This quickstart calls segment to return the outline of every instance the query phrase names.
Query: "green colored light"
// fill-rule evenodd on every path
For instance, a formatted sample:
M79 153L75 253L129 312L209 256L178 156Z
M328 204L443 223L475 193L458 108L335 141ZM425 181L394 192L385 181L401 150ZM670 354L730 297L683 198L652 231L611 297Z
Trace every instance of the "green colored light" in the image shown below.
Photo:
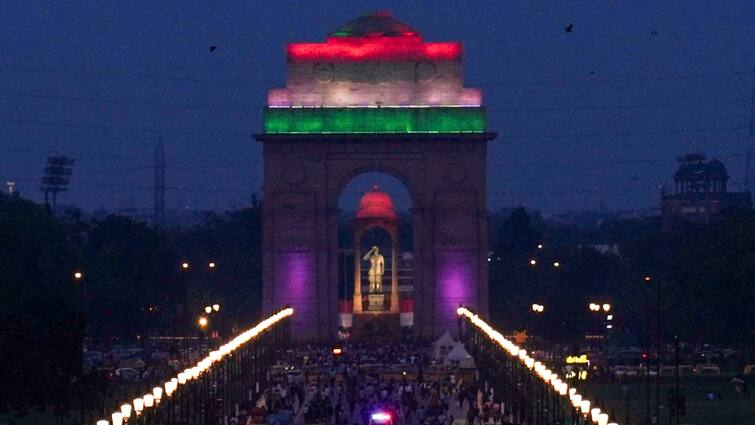
M481 107L431 107L427 108L264 108L265 133L275 134L386 133L483 133L486 129L485 109Z

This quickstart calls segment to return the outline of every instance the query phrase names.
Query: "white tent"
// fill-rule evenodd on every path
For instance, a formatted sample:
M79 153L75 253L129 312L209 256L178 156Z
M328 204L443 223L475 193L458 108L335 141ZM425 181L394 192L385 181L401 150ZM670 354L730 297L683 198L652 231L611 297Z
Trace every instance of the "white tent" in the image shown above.
M460 367L465 368L469 368L474 367L474 361L471 355L467 351L462 343L458 341L454 346L450 352L445 356L444 360L444 364L459 364Z
M449 331L446 330L439 339L434 342L433 345L434 358L439 360L443 358L446 354L450 352L456 343L454 339L450 335Z

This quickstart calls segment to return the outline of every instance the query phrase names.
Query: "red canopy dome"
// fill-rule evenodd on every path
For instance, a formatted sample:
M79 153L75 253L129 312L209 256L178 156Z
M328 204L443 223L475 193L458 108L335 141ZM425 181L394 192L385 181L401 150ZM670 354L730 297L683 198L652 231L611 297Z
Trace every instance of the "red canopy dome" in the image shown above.
M375 184L370 192L365 193L361 199L357 213L357 218L362 219L375 219L396 220L397 217L394 208L392 201L389 195L381 190L377 184Z

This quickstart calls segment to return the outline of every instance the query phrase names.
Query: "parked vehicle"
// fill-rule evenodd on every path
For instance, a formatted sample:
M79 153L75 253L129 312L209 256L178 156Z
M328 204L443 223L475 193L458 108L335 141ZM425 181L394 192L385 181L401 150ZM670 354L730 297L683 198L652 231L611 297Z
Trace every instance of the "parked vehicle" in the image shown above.
M705 364L699 364L694 367L694 373L698 376L717 377L721 375L720 367L718 365L710 363Z
M141 379L141 374L138 370L131 368L120 368L115 370L115 374L116 378L121 380L128 381L137 381Z

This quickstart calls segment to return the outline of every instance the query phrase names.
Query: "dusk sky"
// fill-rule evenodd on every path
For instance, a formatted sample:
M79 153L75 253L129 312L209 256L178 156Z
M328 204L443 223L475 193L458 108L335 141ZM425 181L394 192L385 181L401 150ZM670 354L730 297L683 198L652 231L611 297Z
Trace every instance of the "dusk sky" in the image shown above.
M730 189L741 190L748 146L755 59L755 2L751 1L487 1L369 2L347 1L202 2L162 0L157 2L4 0L0 9L0 180L14 180L23 196L42 201L39 183L46 156L59 152L76 159L70 191L60 197L61 204L75 204L87 210L151 209L154 149L160 137L165 142L167 169L167 208L213 209L221 211L246 205L251 193L261 191L261 145L250 136L262 130L261 114L267 88L284 86L286 42L325 40L326 34L365 11L386 10L423 33L426 41L458 40L464 44L465 86L482 88L491 130L500 134L488 147L488 204L490 209L521 205L551 213L595 209L646 209L657 205L659 184L670 184L679 154L698 150L723 161L730 171ZM370 187L363 178L365 187L348 186L355 193ZM564 32L566 24L573 24L573 33Z

